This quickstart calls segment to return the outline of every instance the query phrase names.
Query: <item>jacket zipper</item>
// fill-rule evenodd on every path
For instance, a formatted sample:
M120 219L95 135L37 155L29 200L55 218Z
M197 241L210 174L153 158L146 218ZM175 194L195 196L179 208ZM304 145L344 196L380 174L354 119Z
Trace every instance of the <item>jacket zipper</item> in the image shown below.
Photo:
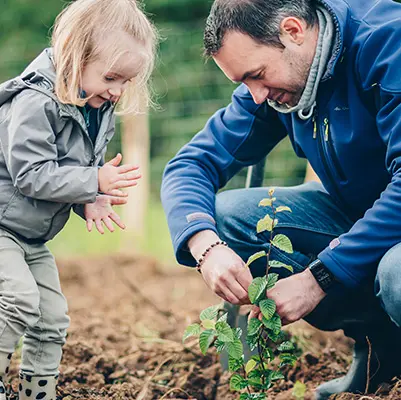
M93 154L91 159L89 163L90 166L93 166L96 160L97 156L97 154L101 152L106 145L107 147L108 141L106 141L106 139L101 147L102 148L96 149L96 143L94 144L90 138L88 130L84 116L80 113L79 112L79 117L77 118L69 112L69 116L77 122L83 130L92 148L92 152ZM105 135L108 132L110 124L109 125L105 131ZM96 142L98 142L99 137L98 135Z
M318 150L320 154L322 162L326 175L328 178L337 198L342 201L342 197L338 190L335 178L333 174L332 168L330 168L330 162L331 158L329 153L326 148L324 142L330 144L329 137L329 122L328 118L324 118L323 122L323 126L318 123L318 113L315 108L313 119L313 138L317 140L318 146Z
M345 182L347 179L344 173L336 154L332 141L330 140L329 133L329 122L328 118L324 118L324 141L326 142L328 157L328 162L332 164L334 173L340 178L340 181Z

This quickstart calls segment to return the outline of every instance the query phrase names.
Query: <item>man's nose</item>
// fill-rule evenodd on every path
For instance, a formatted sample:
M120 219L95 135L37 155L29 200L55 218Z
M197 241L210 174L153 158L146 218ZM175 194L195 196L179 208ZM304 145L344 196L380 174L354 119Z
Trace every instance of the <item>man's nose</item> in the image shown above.
M269 91L265 86L258 83L253 83L255 84L249 84L247 85L249 89L255 103L258 104L262 104L266 99L268 97Z

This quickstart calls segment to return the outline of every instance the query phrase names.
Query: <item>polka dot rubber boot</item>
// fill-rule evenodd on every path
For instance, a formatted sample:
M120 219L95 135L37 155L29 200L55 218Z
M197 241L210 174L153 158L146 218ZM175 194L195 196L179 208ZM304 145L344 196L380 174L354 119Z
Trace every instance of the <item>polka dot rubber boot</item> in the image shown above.
M25 374L20 372L19 395L19 400L56 400L56 387L57 383L58 375L44 376L34 376Z
M10 362L12 357L12 353L9 354L0 352L0 400L7 400L6 382L6 378L8 374Z

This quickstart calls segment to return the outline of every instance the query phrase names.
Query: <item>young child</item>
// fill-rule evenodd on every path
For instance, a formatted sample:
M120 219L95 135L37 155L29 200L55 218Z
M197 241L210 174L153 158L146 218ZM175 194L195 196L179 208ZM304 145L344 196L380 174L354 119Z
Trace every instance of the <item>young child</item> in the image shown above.
M103 232L103 224L113 231L112 220L123 229L123 223L111 209L112 205L126 203L125 194L121 189L135 185L139 176L135 166L127 165L120 166L121 154L105 164L103 160L107 145L114 133L114 111L117 104L121 112L136 112L139 98L147 98L147 84L153 65L156 42L156 32L134 0L76 0L57 17L52 39L52 48L47 49L34 60L21 75L0 85L0 400L6 400L4 383L12 353L21 336L24 336L19 389L19 399L56 399L56 380L69 321L66 301L61 291L56 264L45 244L63 228L69 217L71 208L87 220L88 231L95 222L99 231Z

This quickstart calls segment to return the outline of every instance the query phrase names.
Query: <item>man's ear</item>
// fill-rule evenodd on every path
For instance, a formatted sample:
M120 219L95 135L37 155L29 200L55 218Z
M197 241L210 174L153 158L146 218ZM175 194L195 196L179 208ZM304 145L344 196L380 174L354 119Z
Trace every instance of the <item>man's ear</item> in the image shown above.
M286 17L281 21L280 26L280 39L284 45L284 43L290 41L290 42L298 45L302 45L305 39L306 23L302 20L298 18L294 17Z

